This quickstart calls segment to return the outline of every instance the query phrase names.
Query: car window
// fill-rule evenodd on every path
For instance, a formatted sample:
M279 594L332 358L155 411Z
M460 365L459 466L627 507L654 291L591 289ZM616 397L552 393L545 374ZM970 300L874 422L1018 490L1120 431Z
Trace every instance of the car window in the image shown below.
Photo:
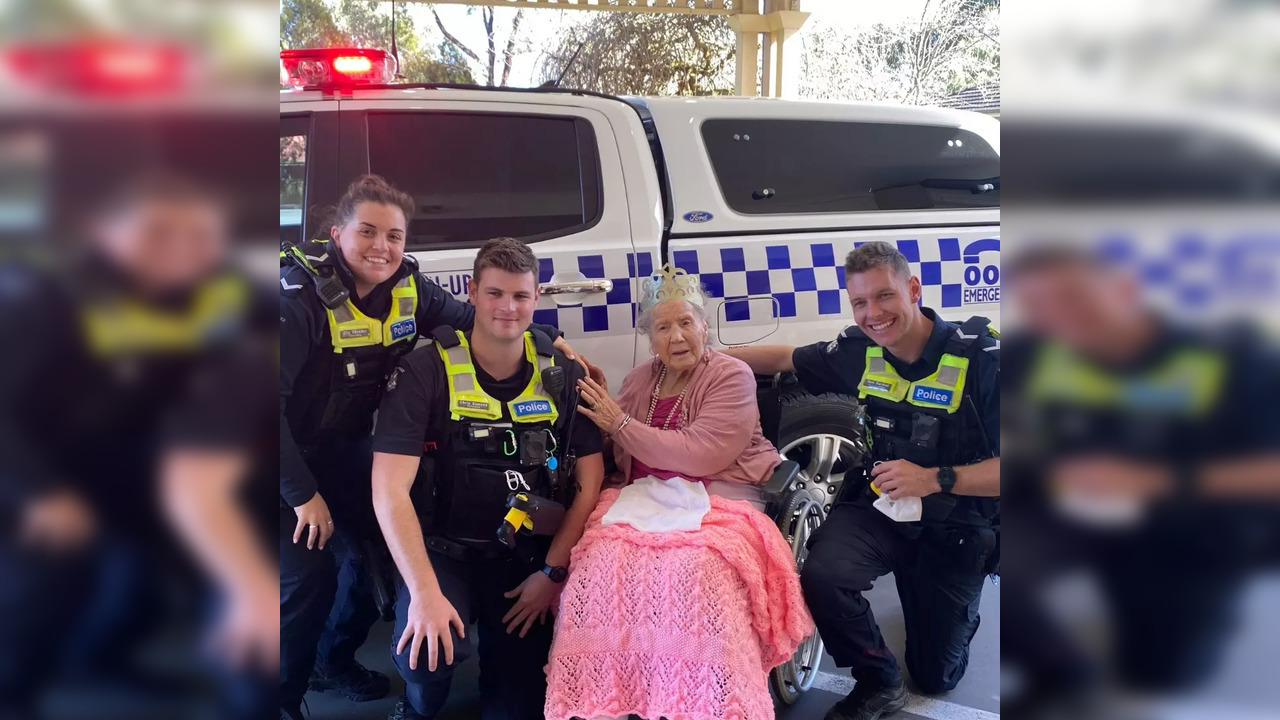
M578 232L598 222L601 212L600 173L595 135L588 120L556 116L442 112L390 112L368 114L369 169L412 195L417 208L410 222L408 250L478 245L494 237L509 236L529 242Z
M297 242L301 236L305 195L305 187L308 138L305 129L305 118L282 118L280 142L280 219L281 237L283 241Z
M941 126L823 121L740 119L712 119L704 122L701 131L718 184L728 205L736 212L747 214L784 214L999 207L1000 190L999 156L987 142L970 131Z

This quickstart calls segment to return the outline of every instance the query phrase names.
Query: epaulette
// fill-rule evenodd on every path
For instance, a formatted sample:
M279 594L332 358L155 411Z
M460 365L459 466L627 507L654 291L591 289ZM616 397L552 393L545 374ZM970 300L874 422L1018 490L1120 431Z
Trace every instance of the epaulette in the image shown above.
M460 340L455 329L447 325L441 325L432 330L432 336L442 347L449 348L455 347L461 344Z
M531 327L529 330L533 340L536 352L545 357L554 357L554 352L553 342L545 333Z

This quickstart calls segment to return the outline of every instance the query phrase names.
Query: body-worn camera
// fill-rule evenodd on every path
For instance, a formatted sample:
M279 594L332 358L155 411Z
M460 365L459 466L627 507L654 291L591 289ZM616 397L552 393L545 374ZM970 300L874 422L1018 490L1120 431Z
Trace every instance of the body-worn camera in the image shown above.
M936 417L923 413L914 413L912 419L912 432L910 440L911 444L921 448L935 448L938 442L940 427L940 420Z
M538 431L524 431L520 437L520 447L519 452L521 465L541 465L547 463L548 451L547 434L539 429Z

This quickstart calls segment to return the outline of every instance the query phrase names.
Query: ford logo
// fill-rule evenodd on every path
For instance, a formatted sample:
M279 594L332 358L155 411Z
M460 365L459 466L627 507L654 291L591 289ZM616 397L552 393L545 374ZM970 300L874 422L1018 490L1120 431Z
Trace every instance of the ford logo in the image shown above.
M713 219L713 215L711 213L704 211L693 211L683 215L683 219L687 222L692 223L704 223Z

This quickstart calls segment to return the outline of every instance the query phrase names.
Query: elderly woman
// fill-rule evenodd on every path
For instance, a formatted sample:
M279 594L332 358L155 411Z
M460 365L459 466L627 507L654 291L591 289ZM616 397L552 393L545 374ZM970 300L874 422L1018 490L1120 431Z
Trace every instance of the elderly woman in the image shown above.
M767 720L775 717L767 686L767 671L787 659L814 628L803 602L791 551L768 517L751 504L781 458L760 430L754 375L744 363L709 348L703 295L696 281L682 271L667 268L646 285L637 325L650 337L654 359L629 372L615 401L601 381L582 382L583 414L610 435L624 488L606 490L572 554L569 579L563 592L548 669L547 719L558 720L636 715L652 720L662 718Z

